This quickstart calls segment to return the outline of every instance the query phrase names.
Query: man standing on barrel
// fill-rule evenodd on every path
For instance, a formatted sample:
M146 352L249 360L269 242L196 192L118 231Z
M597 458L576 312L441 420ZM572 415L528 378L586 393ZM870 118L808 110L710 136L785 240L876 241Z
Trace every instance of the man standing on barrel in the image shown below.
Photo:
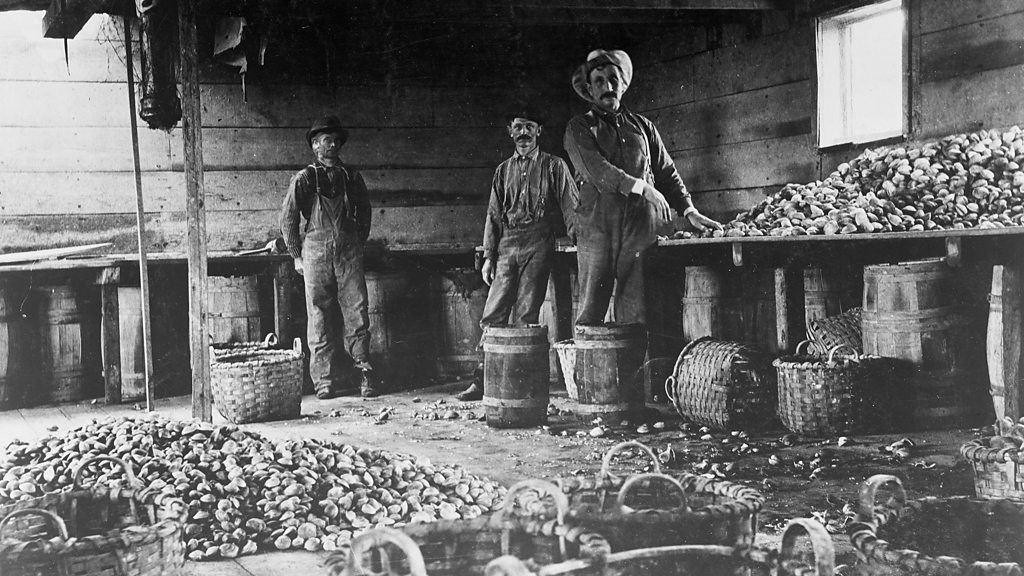
M508 133L515 145L515 153L499 165L493 177L484 233L482 278L490 287L480 323L482 327L506 324L524 325L538 323L540 309L544 300L555 252L555 238L564 232L572 239L575 234L575 212L578 193L569 169L563 159L540 151L538 139L542 131L543 120L535 110L516 110L507 116ZM472 384L455 398L463 401L478 400L483 396L482 382L479 373ZM514 307L516 317L509 319Z
M371 208L365 183L359 172L342 164L338 153L349 135L336 116L328 116L318 121L307 131L306 138L315 155L315 162L298 172L291 180L281 213L280 225L287 248L294 260L296 271L304 277L308 319L307 336L311 353L310 372L318 398L326 399L344 391L348 387L339 384L347 379L335 359L335 340L342 335L346 351L360 373L360 393L365 398L379 396L378 382L369 360L370 340L367 291L363 265L363 246L369 235L371 220ZM300 233L300 219L305 220L304 235ZM338 326L339 308L342 325Z
M620 50L593 50L571 78L574 91L592 106L589 112L571 119L567 126L564 143L580 182L577 228L580 304L575 324L597 324L604 319L614 290L614 321L621 323L643 323L645 318L642 262L645 250L656 242L658 225L670 221L673 208L696 229L721 228L720 224L698 212L657 130L649 119L625 109L620 100L632 80L633 68L629 55Z

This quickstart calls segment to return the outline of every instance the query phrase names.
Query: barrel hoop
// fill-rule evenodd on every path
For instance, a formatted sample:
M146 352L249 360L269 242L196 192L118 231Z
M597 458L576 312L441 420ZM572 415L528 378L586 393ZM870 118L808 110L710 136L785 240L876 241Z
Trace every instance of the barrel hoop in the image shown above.
M579 340L575 340L577 350L590 349L622 349L635 347L639 344L635 341L625 340Z
M596 414L612 412L625 411L632 410L640 406L638 402L609 403L601 404L585 404L579 401L573 409L579 413Z
M534 398L521 399L501 398L496 398L488 396L484 396L482 402L485 407L506 408L546 408L548 403L546 399Z
M546 353L548 348L548 343L526 345L500 344L489 343L485 342L483 348L485 352L493 352L516 353L524 354L541 352Z

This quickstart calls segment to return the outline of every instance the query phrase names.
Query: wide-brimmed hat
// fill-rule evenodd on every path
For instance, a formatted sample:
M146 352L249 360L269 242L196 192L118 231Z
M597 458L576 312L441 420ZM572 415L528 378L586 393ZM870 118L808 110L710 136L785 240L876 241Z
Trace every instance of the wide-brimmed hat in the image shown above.
M307 142L312 148L312 141L318 134L325 133L332 133L337 135L338 139L337 145L340 147L347 141L348 135L348 131L342 127L338 116L326 116L321 118L307 131L306 136Z
M621 70L626 89L630 85L633 73L633 66L629 55L621 50L610 50L596 49L589 53L586 61L575 70L571 82L574 90L584 101L593 102L587 90L587 85L589 81L589 75L594 69L607 64L613 64Z

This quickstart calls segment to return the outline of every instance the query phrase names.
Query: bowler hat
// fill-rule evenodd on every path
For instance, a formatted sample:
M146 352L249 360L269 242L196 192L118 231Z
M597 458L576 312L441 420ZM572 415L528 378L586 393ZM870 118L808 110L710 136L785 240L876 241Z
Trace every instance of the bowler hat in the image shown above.
M520 107L512 108L506 116L506 124L510 124L517 118L521 118L533 121L539 125L543 125L545 120L543 114L533 107L529 106L524 106Z
M621 50L610 50L596 49L589 53L586 62L578 67L573 74L571 82L574 90L583 100L594 103L587 90L587 85L589 81L589 74L596 68L609 64L616 65L621 71L626 88L630 85L633 73L633 66L630 58L627 53Z
M336 115L321 117L306 133L307 142L312 148L312 141L318 134L325 133L332 133L337 135L338 140L337 145L340 147L347 141L348 131L342 127L340 121Z

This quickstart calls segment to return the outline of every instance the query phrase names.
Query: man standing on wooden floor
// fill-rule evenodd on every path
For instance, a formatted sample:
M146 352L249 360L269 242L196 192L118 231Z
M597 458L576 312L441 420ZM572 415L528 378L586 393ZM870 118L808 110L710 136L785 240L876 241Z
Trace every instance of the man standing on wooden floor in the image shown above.
M573 240L575 232L575 212L578 194L569 169L563 159L540 150L538 139L542 132L543 120L535 110L519 110L507 116L507 130L515 146L514 154L498 166L493 178L484 234L482 277L490 287L480 323L482 327L505 324L522 325L538 323L540 308L544 300L555 252L555 238L565 232ZM473 383L455 398L463 401L478 400L484 395L479 371Z
M620 100L632 80L633 68L629 55L620 50L593 50L571 78L574 91L591 105L591 110L570 120L565 133L564 145L575 168L580 185L577 224L580 305L575 324L595 324L603 321L615 289L614 320L620 323L644 322L643 254L657 239L657 226L670 221L673 208L696 229L721 228L720 224L698 212L657 130L649 119L625 109Z
M308 321L307 336L311 353L310 372L319 399L326 399L351 390L341 383L350 381L335 359L335 341L342 334L345 350L361 374L360 393L365 398L379 396L379 382L369 361L370 340L367 291L363 265L363 246L369 235L371 220L371 209L364 180L359 172L342 164L338 153L349 135L336 116L327 116L316 123L306 132L307 142L315 154L315 162L298 172L291 180L284 202L280 219L281 230L289 252L294 259L296 271L304 277ZM302 235L300 231L300 219L305 221ZM338 326L339 308L343 326Z

